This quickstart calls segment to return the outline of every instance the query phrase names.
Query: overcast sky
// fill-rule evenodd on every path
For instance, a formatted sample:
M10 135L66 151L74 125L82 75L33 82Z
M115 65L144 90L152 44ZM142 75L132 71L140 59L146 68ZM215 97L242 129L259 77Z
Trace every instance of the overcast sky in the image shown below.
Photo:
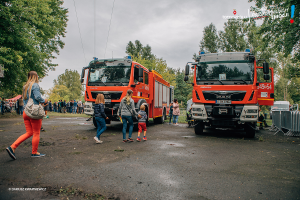
M53 63L58 64L55 71L50 71L46 77L41 81L40 85L42 89L47 90L53 87L53 80L55 79L67 69L77 70L81 74L82 67L86 66L94 57L101 58L112 58L121 58L125 56L126 45L131 41L139 40L144 46L148 44L152 47L152 53L166 61L169 67L183 69L186 63L192 61L192 55L199 51L199 43L202 38L204 27L212 23L216 26L218 31L223 29L224 24L227 20L222 16L233 16L233 10L236 9L236 15L248 16L248 10L255 3L248 3L248 0L213 0L209 1L205 0L115 0L110 29L109 36L108 32L114 0L75 0L76 8L83 46L82 48L74 4L74 0L65 0L63 7L68 9L68 19L66 31L66 36L63 40L65 45ZM108 40L106 54L104 53L108 36ZM96 9L96 15L94 15L94 4ZM96 31L96 40L94 40L94 34ZM94 54L94 47L96 50Z

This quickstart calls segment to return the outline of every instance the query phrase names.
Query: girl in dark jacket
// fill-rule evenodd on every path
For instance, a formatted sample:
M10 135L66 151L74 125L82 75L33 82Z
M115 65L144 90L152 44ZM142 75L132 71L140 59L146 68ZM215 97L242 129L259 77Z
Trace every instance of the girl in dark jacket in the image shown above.
M100 140L100 136L106 129L106 124L105 119L110 119L105 115L104 108L105 101L104 99L104 95L102 94L98 94L96 100L94 108L94 112L97 125L97 136L94 137L94 138L96 141L96 143L100 143L104 142Z

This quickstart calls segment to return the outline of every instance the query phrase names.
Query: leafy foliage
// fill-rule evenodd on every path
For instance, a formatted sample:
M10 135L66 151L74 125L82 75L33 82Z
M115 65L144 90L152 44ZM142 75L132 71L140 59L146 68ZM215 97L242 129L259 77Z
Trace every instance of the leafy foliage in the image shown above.
M0 64L3 64L5 68L5 76L1 81L0 86L5 93L21 93L23 84L27 79L27 73L32 70L37 72L40 77L44 77L49 70L54 70L56 65L51 62L55 58L54 53L59 54L59 48L63 48L64 44L60 37L65 37L65 29L67 25L67 9L62 8L63 0L29 0L9 0L0 2L0 35Z
M176 86L174 90L174 97L178 99L178 102L184 106L186 106L188 100L192 98L192 94L193 86L190 84L185 82L184 79L185 73L179 69L177 69L176 72L175 80L176 82Z
M144 48L143 46L139 40L136 40L134 45L130 40L126 47L126 53L134 57L139 57L139 55L142 59L149 60L155 59L155 57L152 53L151 51L151 47L147 44Z
M48 92L49 100L51 100L54 102L60 100L65 100L67 101L76 99L76 100L81 98L83 89L81 85L80 78L80 74L75 70L70 70L66 69L64 74L59 75L57 79L58 80L54 79L54 87L49 90Z
M140 42L140 41L136 40L134 45L130 40L126 48L126 53L132 56L132 60L133 60L139 63L145 67L150 70L154 70L161 74L165 80L169 82L170 84L174 86L176 85L175 78L175 71L171 68L168 67L166 61L162 58L158 58L154 55L153 55L151 51L151 47L147 44L144 48L143 46Z
M208 26L204 27L203 33L203 37L200 43L200 51L208 51L212 53L217 53L219 49L219 37L217 33L217 30L214 24L212 23Z
M300 0L277 0L273 1L269 0L249 0L249 2L255 2L256 7L251 8L258 14L262 16L262 9L270 13L273 12L273 17L265 17L263 23L259 30L258 34L261 34L264 44L264 49L272 47L278 52L283 52L286 58L291 53L293 56L293 60L300 61L300 26L299 28L300 20L299 16L300 10ZM295 23L290 23L291 15L291 6L295 4L295 10L293 19Z

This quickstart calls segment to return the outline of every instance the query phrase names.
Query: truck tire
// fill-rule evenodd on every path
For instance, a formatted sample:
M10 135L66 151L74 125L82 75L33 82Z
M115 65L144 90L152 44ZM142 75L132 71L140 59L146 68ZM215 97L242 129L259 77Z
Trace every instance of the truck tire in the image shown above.
M246 133L246 137L249 138L254 138L255 136L256 131L255 127L256 128L253 124L254 123L247 123L246 122L245 127L244 129Z
M164 122L164 115L160 116L162 117L158 117L154 119L154 122L157 124L163 124Z
M195 121L194 131L196 135L200 135L204 133L203 132L204 126L203 121Z
M161 117L158 117L154 119L154 123L159 124L163 124L166 118L166 113L165 108Z
M97 124L94 116L93 118L93 124L95 127L96 128L97 128Z

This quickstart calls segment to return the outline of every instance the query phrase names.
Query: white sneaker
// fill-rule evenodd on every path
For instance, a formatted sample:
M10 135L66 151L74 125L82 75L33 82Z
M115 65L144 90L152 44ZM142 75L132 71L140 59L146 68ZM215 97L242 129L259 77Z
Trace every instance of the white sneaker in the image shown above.
M95 143L100 143L100 144L104 142L100 140Z
M101 142L100 141L95 135L94 139L96 142L97 143Z

